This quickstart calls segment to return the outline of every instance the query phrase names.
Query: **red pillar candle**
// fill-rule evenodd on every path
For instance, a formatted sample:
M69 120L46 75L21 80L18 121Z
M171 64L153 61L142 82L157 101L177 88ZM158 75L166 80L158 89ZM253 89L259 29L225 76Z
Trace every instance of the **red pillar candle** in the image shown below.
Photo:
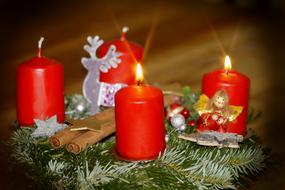
M63 122L65 117L64 112L64 87L63 66L58 62L41 56L41 46L43 38L39 42L39 48L37 56L21 64L17 67L16 82L17 115L17 119L20 125L25 126L29 125L33 125L35 119L40 119L44 120L55 115L57 116L58 122Z
M165 148L165 138L164 113L163 94L161 90L155 87L141 84L136 85L132 85L124 88L118 91L115 96L115 108L116 130L116 150L119 156L127 160L151 160L156 158Z
M207 74L203 75L202 88L202 93L206 94L211 99L215 93L220 90L224 90L228 94L229 98L229 105L236 106L242 106L243 109L240 115L234 121L227 124L226 128L226 132L230 132L239 134L244 135L246 134L246 124L248 109L248 101L249 95L250 81L248 77L238 72L231 69L231 64L230 60L228 56L226 56L225 63L225 69L221 70L217 70Z
M109 84L121 83L131 85L136 83L136 68L137 62L142 62L143 54L143 48L139 45L126 39L126 32L128 31L128 27L124 27L122 31L121 37L119 40L109 41L111 42L106 42L101 46L99 48L97 52L98 57L104 57L108 51L111 45L113 45L116 47L116 51L121 53L120 57L121 61L117 68L110 68L108 72L104 73L105 72L100 72L100 82L111 83Z

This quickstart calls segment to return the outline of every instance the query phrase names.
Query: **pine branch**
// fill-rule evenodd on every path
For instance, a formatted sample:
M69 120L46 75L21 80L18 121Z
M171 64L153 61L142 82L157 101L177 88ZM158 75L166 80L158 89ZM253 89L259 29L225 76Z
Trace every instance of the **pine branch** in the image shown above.
M239 175L255 175L262 171L263 170L265 166L264 161L265 157L264 157L262 149L245 146L243 146L239 149L213 149L213 151L211 151L203 152L199 149L192 153L192 158L190 159L201 161L208 161L210 160L218 164L223 165L226 167L230 168L230 169L236 179Z
M243 142L240 149L217 148L203 147L191 142L179 139L173 128L166 123L166 128L170 137L166 150L159 158L152 162L138 164L122 162L116 159L112 152L115 145L115 141L114 137L109 137L102 142L91 146L80 154L76 155L70 154L64 149L53 149L48 143L46 138L32 138L30 134L32 133L34 129L28 128L21 128L16 130L12 135L9 145L12 149L12 154L11 156L17 165L22 164L27 166L26 175L35 181L34 185L36 189L133 189L164 189L234 189L239 183L240 177L255 175L262 171L265 166L264 162L265 158L264 151L259 147L257 142L252 142L252 138ZM68 100L70 109L74 109L82 101L81 96L76 97L72 97ZM197 96L190 93L190 89L186 89L185 94L188 98L189 106L193 105ZM77 112L72 117L85 117L87 112L82 113Z
M33 159L30 155L34 148L34 146L32 142L32 139L30 135L33 130L29 128L26 128L17 130L13 133L12 133L10 141L8 143L9 146L13 148L12 151L11 157L20 163L26 163L30 165L31 165L34 163Z
M91 189L95 186L98 186L103 185L117 178L124 181L125 182L129 183L129 181L125 179L121 178L119 178L120 175L125 173L130 172L130 170L136 167L136 164L130 163L123 166L113 165L110 164L110 163L106 165L102 165L97 161L92 171L89 170L88 162L86 162L85 169L86 170L81 170L79 166L77 171L78 175L77 177L78 183L79 190L80 189Z
M186 171L189 171L190 175L192 179L192 183L194 183L200 189L235 189L235 187L232 183L233 178L231 173L229 169L228 168L210 161L201 161L203 162L196 163L191 167L187 168Z
M164 154L158 160L167 167L173 170L179 175L176 176L183 176L184 180L177 178L179 182L185 182L185 177L187 183L192 183L196 186L201 189L209 189L207 188L220 189L229 188L234 189L234 185L231 183L232 175L228 168L213 162L209 159L205 159L201 161L197 162L191 159L192 154L185 155L186 151L172 149L172 150L168 151ZM198 154L197 150L193 157L196 157ZM184 167L190 164L188 163L192 164L189 167ZM193 162L189 162L190 159Z
M65 178L69 180L64 186L79 187L90 188L102 186L118 185L123 186L125 185L144 188L145 189L149 188L166 189L169 187L180 189L209 189L210 187L215 189L234 188L233 182L233 177L237 178L242 174L246 175L259 173L264 166L264 157L262 149L246 145L241 147L241 149L224 149L200 147L192 143L178 139L174 135L168 145L168 149L156 161L131 169L123 162L116 161L109 151L114 144L114 139L112 138L103 143L100 143L90 148L77 156L65 152L64 149L54 150L48 145L44 139L33 140L29 135L33 129L18 129L12 137L13 155L19 161L27 163L40 173L39 177L44 182L43 177L54 182L50 184L54 187L60 182L59 178ZM143 181L143 183L131 181Z

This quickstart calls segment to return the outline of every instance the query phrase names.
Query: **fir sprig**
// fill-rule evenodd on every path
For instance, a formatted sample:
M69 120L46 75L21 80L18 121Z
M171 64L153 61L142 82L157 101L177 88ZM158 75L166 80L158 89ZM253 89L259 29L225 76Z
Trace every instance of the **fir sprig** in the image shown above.
M30 175L36 180L42 184L49 183L47 187L57 189L63 189L68 187L70 189L95 189L103 187L106 189L111 189L115 187L123 187L126 189L135 187L139 189L223 189L234 188L236 184L234 179L238 179L242 175L249 175L256 174L262 170L264 166L264 156L262 151L259 147L249 146L245 142L240 149L214 148L201 147L195 144L176 138L168 143L166 151L155 161L141 164L129 163L117 160L113 155L112 148L114 145L114 139L110 139L93 146L78 155L73 155L67 152L63 149L55 150L42 139L31 139L29 135L32 131L31 129L18 129L13 135L12 140L13 148L13 156L17 161L28 164L33 171L37 171L36 176ZM62 179L65 179L64 183Z
M134 189L138 190L143 189L216 189L233 189L240 185L238 180L245 176L258 174L265 166L265 156L263 150L251 138L244 141L240 149L235 149L211 147L203 147L191 142L179 139L176 132L170 126L166 124L166 129L170 139L167 144L167 148L156 160L145 163L131 163L118 160L113 150L115 145L114 135L97 144L90 147L78 155L74 155L67 152L64 148L58 149L53 149L49 144L46 138L32 138L30 134L32 133L34 129L28 128L20 128L13 133L9 144L12 149L11 157L16 165L23 164L27 166L26 174L35 181L34 186L41 189ZM185 89L185 102L190 108L197 99L197 95L190 92L190 89ZM77 114L76 117L85 117L87 112L81 114ZM69 106L75 106L69 102ZM72 97L68 97L71 102ZM81 102L73 101L77 104ZM77 95L76 100L80 99Z

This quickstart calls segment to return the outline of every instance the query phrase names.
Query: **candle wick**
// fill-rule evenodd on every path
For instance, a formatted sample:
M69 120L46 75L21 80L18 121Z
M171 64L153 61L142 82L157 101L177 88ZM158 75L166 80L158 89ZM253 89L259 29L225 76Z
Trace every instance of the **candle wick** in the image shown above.
M141 82L139 79L137 82L137 86L140 86Z
M229 71L227 68L226 73L227 76L229 72Z
M43 38L42 36L38 42L38 57L41 57L41 50L42 44L44 40L44 36Z
M126 36L127 31L128 33L129 27L125 26L124 26L122 29L121 40L125 40Z

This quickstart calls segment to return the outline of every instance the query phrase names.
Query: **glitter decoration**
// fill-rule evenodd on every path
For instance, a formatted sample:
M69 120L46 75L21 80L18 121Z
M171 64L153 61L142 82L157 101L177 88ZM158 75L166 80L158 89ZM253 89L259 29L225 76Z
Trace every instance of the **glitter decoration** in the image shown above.
M73 95L66 95L65 98L65 113L67 118L80 119L86 118L87 117L91 115L90 110L91 110L91 106L89 102L87 101L85 97L84 97L80 94L75 94Z
M181 131L185 131L186 129L186 125L185 124L181 126L180 126L178 130Z
M37 128L34 131L31 135L33 138L42 137L49 137L55 134L55 133L64 129L68 126L67 125L58 123L57 120L57 116L55 115L45 121L43 120L38 119L34 119L35 124Z
M121 89L122 88L128 86L125 84L120 83L114 84L112 84L101 82L100 91L99 95L98 104L107 107L111 107L115 106L114 97L117 91Z

